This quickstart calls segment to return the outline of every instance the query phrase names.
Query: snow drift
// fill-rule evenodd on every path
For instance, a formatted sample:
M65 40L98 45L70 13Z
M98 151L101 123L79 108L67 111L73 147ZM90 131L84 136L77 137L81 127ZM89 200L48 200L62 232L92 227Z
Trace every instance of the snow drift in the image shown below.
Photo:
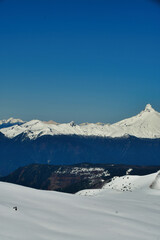
M142 176L132 175L127 175L120 177L113 177L109 183L103 184L105 185L101 188L103 189L91 189L83 190L78 192L77 195L81 195L90 196L99 194L101 192L105 191L106 189L110 189L118 191L127 192L131 192L140 190L141 191L145 191L150 189L155 189L159 190L160 188L160 171L157 172L152 174Z
M160 172L159 172L156 177L154 181L153 182L150 187L152 188L150 189L155 189L160 190Z

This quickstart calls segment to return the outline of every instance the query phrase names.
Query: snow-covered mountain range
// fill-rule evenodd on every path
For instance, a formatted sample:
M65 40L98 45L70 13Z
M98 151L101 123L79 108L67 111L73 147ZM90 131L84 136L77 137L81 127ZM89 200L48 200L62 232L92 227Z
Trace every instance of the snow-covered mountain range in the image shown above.
M21 121L23 120L10 118L9 120L4 120L0 121L0 130L6 137L13 138L18 135L23 133L31 139L35 139L41 136L46 135L71 135L94 136L113 137L111 138L118 137L123 137L127 135L134 136L140 138L152 138L150 139L160 138L160 113L154 110L150 104L147 104L144 110L137 115L133 117L129 118L113 124L87 123L77 125L73 122L60 124L52 121L48 122L37 120L33 120L26 122ZM4 126L3 123L9 123L13 125L9 127Z

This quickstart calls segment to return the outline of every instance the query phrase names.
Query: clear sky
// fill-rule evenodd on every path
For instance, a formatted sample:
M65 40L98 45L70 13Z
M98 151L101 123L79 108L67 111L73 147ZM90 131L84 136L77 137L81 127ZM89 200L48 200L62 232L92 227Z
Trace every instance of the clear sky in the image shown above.
M68 122L72 120L78 123L83 122L114 122L136 114L141 111L148 102L158 111L160 111L160 5L159 1L144 0L25 0L0 0L0 115L0 119L12 117L28 120L37 118L41 120L54 120L58 122Z

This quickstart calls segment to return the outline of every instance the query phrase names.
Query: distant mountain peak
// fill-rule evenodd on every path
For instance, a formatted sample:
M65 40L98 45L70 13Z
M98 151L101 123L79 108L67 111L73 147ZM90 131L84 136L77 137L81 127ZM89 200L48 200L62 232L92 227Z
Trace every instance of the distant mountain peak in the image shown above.
M20 119L16 119L12 117L6 120L1 120L0 122L5 123L18 123L16 122L20 123L24 123L24 121Z
M3 128L11 127L12 126L17 125L21 125L26 122L22 121L24 120L18 119L14 119L12 116L11 118L2 120L0 120L0 129Z
M72 121L68 124L72 127L76 126L75 122L73 121Z

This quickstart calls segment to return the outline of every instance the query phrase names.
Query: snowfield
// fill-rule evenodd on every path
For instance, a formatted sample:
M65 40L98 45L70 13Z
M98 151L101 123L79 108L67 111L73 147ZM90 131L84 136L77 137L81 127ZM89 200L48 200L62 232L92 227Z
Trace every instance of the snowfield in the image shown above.
M5 240L49 240L53 239L58 240L100 240L105 239L114 240L156 240L160 239L160 204L159 175L157 173L142 177L136 178L135 186L140 185L141 187L137 188L133 191L121 191L106 187L101 190L97 190L97 194L91 197L87 196L74 195L48 191L36 190L12 184L0 182L0 239ZM122 181L127 181L122 178L119 182L121 188ZM18 210L16 211L12 208L17 206ZM150 187L154 181L154 188ZM130 182L134 182L131 178Z
M24 122L22 125L22 120L11 119L13 123L15 124L17 120L17 125L0 129L0 130L5 136L9 138L13 138L19 134L23 134L31 139L35 139L41 136L46 135L73 135L90 136L113 137L111 138L120 137L125 137L131 135L140 138L149 138L153 139L160 138L160 114L152 108L150 104L147 104L145 108L142 112L135 116L121 121L114 124L87 123L78 125L77 126L74 122L68 123L59 124L52 121L45 122L38 120L32 120L28 122ZM6 120L0 121L0 123L10 121Z

